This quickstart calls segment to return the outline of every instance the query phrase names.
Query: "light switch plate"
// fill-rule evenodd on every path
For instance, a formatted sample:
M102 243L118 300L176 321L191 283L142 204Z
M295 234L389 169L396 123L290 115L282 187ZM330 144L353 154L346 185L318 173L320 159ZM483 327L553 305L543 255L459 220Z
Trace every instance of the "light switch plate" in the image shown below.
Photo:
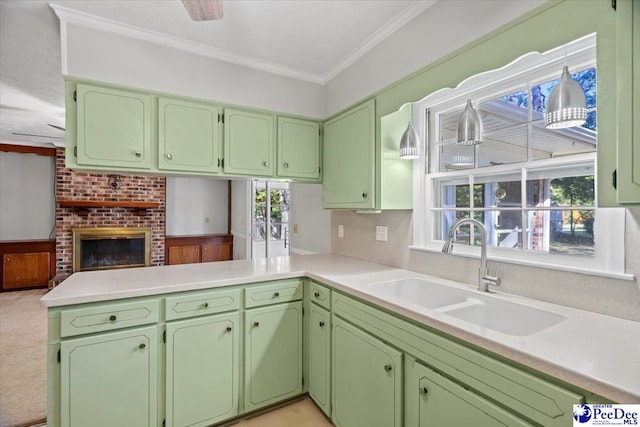
M376 226L376 240L381 241L387 241L387 226Z
M344 236L344 229L343 225L338 225L338 236L339 238L343 238Z

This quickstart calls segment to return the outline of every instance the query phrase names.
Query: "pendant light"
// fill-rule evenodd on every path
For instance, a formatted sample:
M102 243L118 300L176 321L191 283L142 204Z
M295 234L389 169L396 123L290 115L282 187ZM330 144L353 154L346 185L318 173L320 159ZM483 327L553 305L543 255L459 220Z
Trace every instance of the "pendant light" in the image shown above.
M551 92L544 116L546 128L555 129L579 126L585 123L587 118L586 99L585 93L579 83L571 77L567 66L565 64L560 81Z
M482 120L477 110L473 106L470 99L468 99L465 109L458 119L457 130L457 145L469 146L472 145L477 145L483 143L482 139L483 127Z
M400 146L399 151L401 159L405 159L410 160L419 158L419 138L416 132L412 126L411 122L409 122L408 125L401 138Z

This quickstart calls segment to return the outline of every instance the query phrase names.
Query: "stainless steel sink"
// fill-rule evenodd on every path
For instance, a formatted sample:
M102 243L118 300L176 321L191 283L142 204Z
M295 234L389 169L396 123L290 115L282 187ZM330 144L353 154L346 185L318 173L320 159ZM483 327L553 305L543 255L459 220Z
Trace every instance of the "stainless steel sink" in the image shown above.
M483 293L468 291L419 279L402 279L388 282L371 284L370 288L376 295L420 306L489 329L509 335L520 336L526 336L546 329L565 320L563 316L520 304L499 299Z

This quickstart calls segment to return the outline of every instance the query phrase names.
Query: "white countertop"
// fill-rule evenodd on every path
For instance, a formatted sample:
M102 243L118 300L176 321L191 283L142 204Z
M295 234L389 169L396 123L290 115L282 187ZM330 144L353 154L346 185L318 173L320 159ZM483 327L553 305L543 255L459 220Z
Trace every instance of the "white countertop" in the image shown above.
M640 322L630 321L502 293L492 293L494 297L563 315L567 320L528 336L514 336L498 332L403 301L377 296L369 284L405 278L419 278L468 290L473 287L435 277L336 255L303 255L268 259L125 269L75 273L41 299L46 307L52 307L178 292L305 276L368 301L539 371L620 403L640 403Z

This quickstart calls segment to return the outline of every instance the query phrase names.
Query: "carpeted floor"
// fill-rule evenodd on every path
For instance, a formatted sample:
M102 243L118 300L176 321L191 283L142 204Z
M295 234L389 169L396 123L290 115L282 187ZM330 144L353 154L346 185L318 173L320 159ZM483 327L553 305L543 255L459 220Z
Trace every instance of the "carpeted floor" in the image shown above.
M46 308L41 305L39 300L47 291L43 289L0 293L0 427L10 427L38 425L46 420L46 357L47 313Z

